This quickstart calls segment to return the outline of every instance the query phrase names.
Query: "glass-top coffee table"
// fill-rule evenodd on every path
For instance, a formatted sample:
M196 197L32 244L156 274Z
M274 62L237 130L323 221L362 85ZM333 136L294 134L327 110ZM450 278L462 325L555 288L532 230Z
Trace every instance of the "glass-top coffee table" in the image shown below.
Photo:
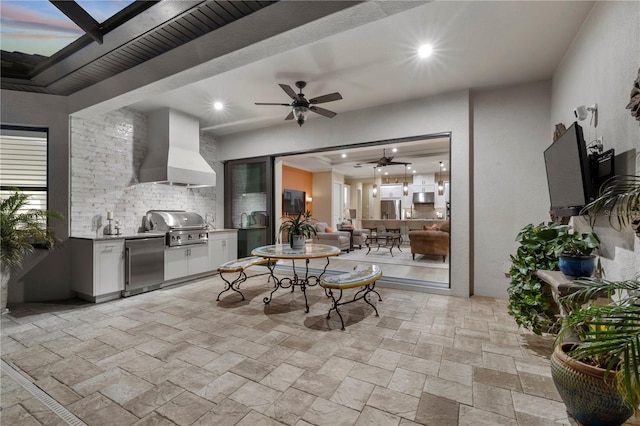
M373 245L377 245L377 251L381 248L388 248L390 252L391 256L393 256L393 252L392 250L395 246L401 253L400 245L401 235L400 233L384 232L377 232L368 234L365 240L365 245L367 246L368 250L366 254L369 254Z

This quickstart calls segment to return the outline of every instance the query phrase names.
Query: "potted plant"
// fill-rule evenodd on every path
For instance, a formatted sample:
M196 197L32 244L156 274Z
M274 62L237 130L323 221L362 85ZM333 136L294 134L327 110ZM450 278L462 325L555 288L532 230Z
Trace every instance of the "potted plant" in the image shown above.
M511 280L508 290L509 302L508 311L519 326L524 327L539 335L553 326L556 322L556 318L551 293L545 290L544 284L535 274L537 269L556 270L558 263L558 236L566 230L565 226L549 222L536 225L529 224L518 233L516 240L519 244L516 254L510 256L511 264L509 275Z
M60 214L51 210L24 210L28 203L29 196L15 189L8 198L0 200L0 236L1 240L0 261L1 288L0 297L0 312L5 312L8 293L8 284L12 270L21 267L24 256L33 252L35 248L53 248L59 241L49 224L48 219L64 220Z
M305 241L306 239L311 237L312 234L316 236L316 231L313 225L308 222L306 216L302 213L300 213L296 216L291 216L286 218L280 226L279 233L286 231L287 233L287 238L290 244L291 248L300 248L304 247Z
M600 241L598 237L594 232L582 233L572 231L570 226L563 225L557 238L557 252L559 259L558 267L562 271L564 275L570 278L590 277L596 269L596 256L592 254L595 249L599 247Z
M640 238L640 175L616 175L604 182L596 199L584 207L581 213L589 216L593 227L598 214L603 212L608 216L609 224L615 229L619 230L630 224L634 227L636 233Z
M576 280L584 287L573 294L563 297L562 302L568 313L563 322L551 360L552 377L569 413L584 425L621 425L633 414L637 416L640 402L640 278L634 280L616 281L589 279ZM603 295L612 295L607 305L595 304L594 299ZM569 332L577 336L577 342L563 342Z

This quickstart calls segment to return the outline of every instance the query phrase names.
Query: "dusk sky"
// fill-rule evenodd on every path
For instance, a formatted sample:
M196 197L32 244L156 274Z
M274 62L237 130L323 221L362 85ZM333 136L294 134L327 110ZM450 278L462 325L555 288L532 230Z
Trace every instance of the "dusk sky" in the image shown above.
M49 57L81 36L84 32L47 0L0 0L0 20L1 24L0 41L1 49L7 51L16 51L31 54L38 54ZM133 2L133 0L76 0L80 5L99 22L102 22Z

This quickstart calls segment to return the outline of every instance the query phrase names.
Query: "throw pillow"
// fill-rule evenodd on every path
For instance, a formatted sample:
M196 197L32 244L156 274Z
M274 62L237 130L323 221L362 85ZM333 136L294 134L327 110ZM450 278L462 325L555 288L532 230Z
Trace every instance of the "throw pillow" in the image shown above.
M332 233L333 231L330 227L326 227L325 230L326 233Z
M424 225L423 229L426 230L439 230L439 226L436 224L434 224L430 226Z

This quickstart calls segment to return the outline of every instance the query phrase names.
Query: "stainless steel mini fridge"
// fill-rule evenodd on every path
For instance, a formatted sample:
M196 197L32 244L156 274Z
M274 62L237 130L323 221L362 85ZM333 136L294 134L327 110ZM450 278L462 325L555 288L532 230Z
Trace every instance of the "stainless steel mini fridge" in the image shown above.
M150 237L152 238L128 239L125 240L125 289L122 293L123 296L129 296L158 288L160 284L164 281L164 258L165 238L161 237Z

